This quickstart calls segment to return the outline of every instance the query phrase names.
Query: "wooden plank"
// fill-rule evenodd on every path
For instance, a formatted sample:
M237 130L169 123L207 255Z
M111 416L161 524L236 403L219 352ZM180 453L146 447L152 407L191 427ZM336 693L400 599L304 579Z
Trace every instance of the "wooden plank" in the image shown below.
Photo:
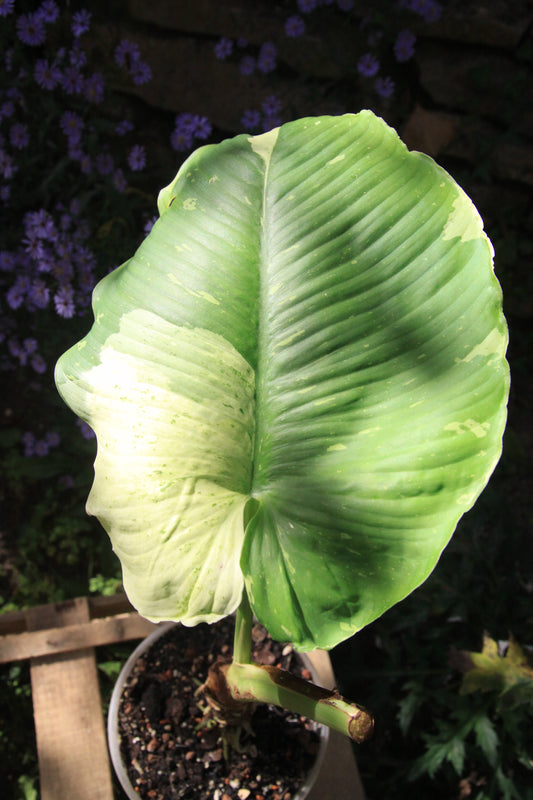
M153 631L157 626L133 612L112 617L95 619L85 623L7 635L0 638L0 664L35 657L56 654L91 647L143 638Z
M90 618L105 617L130 612L134 610L124 592L120 592L114 595L88 597ZM0 613L0 635L4 635L22 632L27 630L26 610L19 610Z
M41 800L114 800L94 651L91 647L71 653L64 653L32 659L30 663L34 713L40 773ZM87 599L79 598L59 605L30 609L27 613L28 630L59 627L62 623L73 625L90 620Z

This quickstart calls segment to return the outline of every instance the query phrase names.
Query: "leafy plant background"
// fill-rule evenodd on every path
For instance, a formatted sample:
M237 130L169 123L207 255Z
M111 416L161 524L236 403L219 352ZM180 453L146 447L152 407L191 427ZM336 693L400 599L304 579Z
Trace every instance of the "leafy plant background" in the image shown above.
M156 196L194 146L248 130L256 133L298 116L372 109L397 128L409 146L430 153L456 178L477 204L496 251L496 272L502 284L510 330L511 400L502 460L476 507L463 520L433 575L416 593L331 654L343 693L371 707L378 721L375 737L357 751L358 762L368 797L505 798L532 798L531 685L526 678L510 693L495 685L483 692L460 693L464 678L450 651L481 651L486 630L504 658L511 633L530 655L533 579L531 537L531 348L533 221L532 104L533 10L527 0L472 2L320 0L178 4L170 14L167 3L117 0L87 4L3 0L0 4L0 310L1 459L0 598L4 611L120 587L120 575L105 534L83 511L92 476L94 444L57 397L51 374L56 357L88 330L88 304L93 283L132 254L154 217ZM39 796L27 665L20 664L0 670L2 780L8 799ZM101 676L107 688L124 654L119 648L101 650Z

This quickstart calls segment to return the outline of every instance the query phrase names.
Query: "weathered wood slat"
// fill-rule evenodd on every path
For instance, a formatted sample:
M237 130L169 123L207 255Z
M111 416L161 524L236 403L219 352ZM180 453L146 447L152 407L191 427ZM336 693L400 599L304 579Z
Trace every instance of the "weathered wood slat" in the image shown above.
M40 774L41 800L104 800L113 800L113 792L94 650L86 647L73 653L62 653L34 658L30 662L33 703ZM70 627L90 620L87 599L79 598L66 603L31 609L27 613L28 628L32 630L58 628L63 622Z
M141 617L137 613L133 612L111 617L94 619L87 622L41 630L9 634L0 638L0 663L4 663L41 656L57 654L84 648L144 638L154 629L155 625Z
M134 611L124 591L116 594L107 596L95 596L87 598L90 618L105 617L128 612ZM13 633L18 633L27 630L26 610L17 610L0 614L0 635L5 635Z

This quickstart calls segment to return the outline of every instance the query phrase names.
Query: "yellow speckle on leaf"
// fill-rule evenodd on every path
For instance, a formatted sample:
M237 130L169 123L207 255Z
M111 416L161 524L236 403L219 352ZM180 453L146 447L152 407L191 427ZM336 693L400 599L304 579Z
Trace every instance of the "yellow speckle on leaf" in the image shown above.
M345 159L345 154L341 153L329 161L328 160L327 165L331 165L337 163Z
M475 357L500 356L505 352L507 341L505 334L496 328L491 331L484 340L474 347L467 356L459 361L465 363L470 363Z
M462 422L457 421L447 424L444 428L444 430L451 431L461 434L468 432L472 433L477 438L482 438L487 435L490 425L489 423L480 423L472 419L468 419Z
M184 200L182 205L185 210L195 210L197 206L197 199L195 198L186 198L188 199Z

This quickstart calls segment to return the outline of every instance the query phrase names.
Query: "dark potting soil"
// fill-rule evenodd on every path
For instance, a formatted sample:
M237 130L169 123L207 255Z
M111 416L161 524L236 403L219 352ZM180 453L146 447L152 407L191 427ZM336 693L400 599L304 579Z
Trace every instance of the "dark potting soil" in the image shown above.
M205 681L209 667L218 655L231 655L233 636L233 621L226 619L214 625L199 625L194 628L173 627L155 642L152 648L139 659L124 689L119 707L119 727L122 738L122 755L132 783L142 800L292 800L314 764L320 741L319 728L313 721L271 706L258 705L251 720L252 733L241 737L242 753L232 749L225 753L218 729L202 726L206 701L195 692ZM279 666L307 679L311 677L290 646L273 642L261 625L253 628L254 661Z

